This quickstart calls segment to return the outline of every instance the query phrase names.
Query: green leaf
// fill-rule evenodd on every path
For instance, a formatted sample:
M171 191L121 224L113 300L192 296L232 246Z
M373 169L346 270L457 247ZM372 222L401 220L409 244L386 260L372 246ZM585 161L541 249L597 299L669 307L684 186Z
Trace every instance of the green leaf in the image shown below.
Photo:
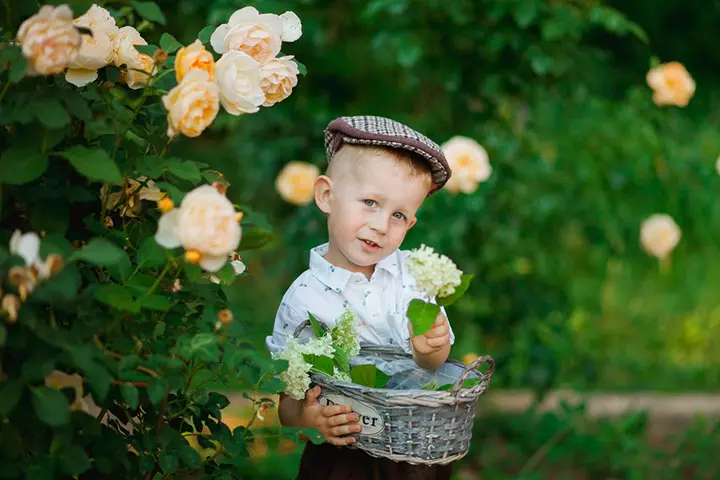
M80 273L75 265L66 265L61 272L41 284L33 295L35 299L44 301L48 303L55 303L61 301L67 302L73 300L76 296L81 285L82 279Z
M73 15L76 18L82 15L90 8L93 3L93 0L49 0L44 3L55 5L59 5L66 4L72 9Z
M235 271L231 263L227 262L219 271L214 274L220 279L220 280L223 285L232 285L236 279Z
M139 393L137 388L133 385L129 383L124 383L120 385L120 391L123 398L130 408L133 409L137 408L139 401Z
M178 458L175 454L166 452L161 452L158 458L158 462L160 467L166 475L171 474L177 471L179 464Z
M128 255L125 254L121 256L119 261L105 265L112 278L121 283L126 281L132 273L133 268Z
M104 354L93 345L84 345L82 346L72 346L68 348L72 361L81 371L83 375L87 379L87 383L99 400L104 401L110 389L113 378L99 357Z
M155 45L150 44L148 45L139 45L135 46L136 50L141 53L147 55L152 56L156 53L159 48L159 47Z
M6 344L7 338L7 330L5 326L4 325L0 325L0 347L4 346Z
M412 299L408 307L407 316L411 323L414 336L422 335L429 331L435 321L437 316L440 312L440 308L437 304L429 303L419 299Z
M321 323L317 320L315 316L308 312L309 321L310 321L313 331L316 337L320 338L325 336L327 332L323 329Z
M439 297L437 300L437 304L442 307L448 306L450 305L462 297L469 287L471 281L474 276L473 274L463 274L461 277L461 284L455 289L454 293L448 296L444 297Z
M139 311L139 306L134 302L133 297L129 290L125 287L115 284L105 284L107 285L102 285L95 289L94 293L94 297L99 301L110 306L118 309L135 313Z
M44 386L40 386L32 389L31 403L38 418L43 422L52 427L59 427L67 424L69 420L69 404L66 398L61 392Z
M10 83L17 83L24 78L27 71L27 61L24 56L20 55L20 56L13 58L10 65L10 69L8 79Z
M82 175L92 181L99 181L113 183L122 183L123 176L118 167L103 149L97 148L93 149L81 146L75 146L63 152L63 156L68 159L72 166Z
M203 464L203 462L198 452L189 445L182 445L177 450L178 457L187 468L193 471L197 470L201 468Z
M33 102L32 106L35 114L40 122L50 128L61 128L68 124L70 120L70 117L66 109L59 100L52 99Z
M386 385L390 378L391 377L380 370L373 364L366 364L364 365L358 365L353 367L350 371L350 375L353 383L373 388L382 388Z
M334 355L334 359L338 369L339 370L345 373L349 373L350 369L349 362L349 354L345 348L335 345L334 346L335 350Z
M10 148L4 152L0 158L0 183L16 185L22 185L30 182L41 176L46 170L48 166L48 160L47 156L31 149L30 148Z
M165 25L166 21L164 14L158 5L152 1L142 1L132 0L130 3L140 15L148 21L155 22Z
M297 65L300 75L305 76L307 75L307 68L304 64L300 62L295 59L292 60L297 64Z
M136 260L137 264L146 267L151 267L165 264L166 259L165 256L165 250L155 241L154 237L147 237L142 242L137 252L137 256Z
M166 53L171 54L183 46L175 38L175 37L168 33L163 33L160 38L160 46Z
M64 95L63 99L70 114L79 119L86 122L92 120L92 112L84 98L80 95Z
M0 416L6 416L12 411L19 401L22 395L23 385L21 381L17 379L4 382L0 387Z
M136 165L136 169L139 175L146 176L151 179L155 179L161 176L163 172L163 158L156 156L146 156L137 160Z
M306 362L310 363L313 369L326 374L333 377L334 371L333 359L330 357L322 355L323 356L317 355L305 354L303 356Z
M172 304L165 296L159 295L151 295L137 298L137 302L138 307L143 308L160 311L165 311L169 310Z
M80 260L100 266L114 264L118 263L124 260L127 256L126 252L115 244L101 237L95 237L83 248L73 253L70 260Z
M212 361L216 359L219 354L219 351L217 346L218 342L218 337L212 333L200 333L193 336L190 342L189 348L191 356L206 360Z
M40 201L32 207L30 215L30 223L34 231L44 231L48 233L65 234L69 225L71 203L59 202L56 200L48 200L46 201Z
M167 170L174 175L182 179L196 184L202 180L202 177L199 169L196 163L192 161L173 159L166 160L164 165Z
M147 393L150 400L153 405L157 406L161 402L165 395L167 391L168 384L166 380L162 379L154 382L150 384L147 388Z
M24 471L25 473L24 480L55 480L55 465L53 459L48 457L43 457L37 458L36 456L33 460L33 464L26 467Z
M207 44L211 41L210 40L212 34L216 28L217 27L213 25L209 25L205 27L198 33L198 38L203 44Z
M172 200L176 205L180 204L185 194L173 184L166 182L156 182L156 186L161 190L167 192Z
M274 239L274 235L270 231L260 228L256 228L249 231L243 232L240 245L238 250L241 251L261 248L262 247L268 244Z
M84 450L79 445L71 445L64 449L63 449L59 457L59 465L63 472L72 476L76 476L85 472L91 468L90 460Z

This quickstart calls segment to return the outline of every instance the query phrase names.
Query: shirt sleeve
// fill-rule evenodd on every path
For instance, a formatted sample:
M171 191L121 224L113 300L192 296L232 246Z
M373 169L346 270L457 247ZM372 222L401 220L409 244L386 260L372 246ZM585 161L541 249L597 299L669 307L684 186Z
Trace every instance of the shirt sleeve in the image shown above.
M278 309L275 319L272 335L266 337L266 346L272 355L284 349L287 345L288 338L293 338L295 331L299 325L307 319L307 314L303 315L298 312L289 301L283 300Z

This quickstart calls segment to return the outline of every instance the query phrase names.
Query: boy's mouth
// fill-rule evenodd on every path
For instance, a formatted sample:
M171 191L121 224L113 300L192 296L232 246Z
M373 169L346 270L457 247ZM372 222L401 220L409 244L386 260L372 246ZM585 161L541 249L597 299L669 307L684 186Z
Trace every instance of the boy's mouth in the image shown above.
M365 243L367 245L372 248L380 248L380 245L376 244L376 243L369 240L363 239L360 240Z

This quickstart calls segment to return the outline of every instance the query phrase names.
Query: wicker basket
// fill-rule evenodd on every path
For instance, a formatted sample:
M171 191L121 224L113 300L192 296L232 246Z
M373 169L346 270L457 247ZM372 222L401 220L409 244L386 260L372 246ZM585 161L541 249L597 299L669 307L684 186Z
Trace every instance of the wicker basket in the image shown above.
M384 457L394 461L428 465L445 464L458 460L466 455L469 449L478 397L487 390L495 368L494 360L489 356L482 356L467 366L450 358L447 362L463 368L462 373L449 391L420 390L398 390L371 388L347 382L316 372L311 373L311 380L323 389L320 401L325 404L332 403L349 405L361 416L362 432L356 435L357 443L349 448L358 448L375 457ZM400 348L369 345L361 345L360 356L374 356L388 361L413 358ZM480 378L479 382L468 388L462 388L463 382L471 376ZM487 371L483 373L478 369L483 363L488 365Z

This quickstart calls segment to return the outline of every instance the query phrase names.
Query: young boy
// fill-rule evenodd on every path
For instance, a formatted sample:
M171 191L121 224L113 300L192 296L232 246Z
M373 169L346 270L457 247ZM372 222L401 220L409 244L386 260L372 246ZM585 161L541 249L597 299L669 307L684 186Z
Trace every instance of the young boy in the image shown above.
M406 267L407 252L399 250L407 232L417 222L416 213L426 197L441 188L452 174L439 146L421 134L400 123L381 117L340 117L329 124L325 135L328 169L315 183L315 202L327 216L329 242L311 250L309 268L295 280L284 296L278 310L272 335L266 338L268 349L275 353L283 348L299 324L308 319L308 311L330 329L348 306L356 314L358 333L362 342L384 345L396 345L411 353L419 367L434 369L446 362L454 337L443 310L430 330L425 335L413 336L405 313L410 299L423 297L414 288L414 282ZM321 406L318 402L320 386L307 391L305 400L298 401L284 395L280 397L279 414L282 425L320 430L328 443L318 446L306 444L298 479L387 479L394 478L451 479L451 466L432 467L416 466L371 457L360 450L337 448L355 443L354 433L360 432L359 418L347 405Z

